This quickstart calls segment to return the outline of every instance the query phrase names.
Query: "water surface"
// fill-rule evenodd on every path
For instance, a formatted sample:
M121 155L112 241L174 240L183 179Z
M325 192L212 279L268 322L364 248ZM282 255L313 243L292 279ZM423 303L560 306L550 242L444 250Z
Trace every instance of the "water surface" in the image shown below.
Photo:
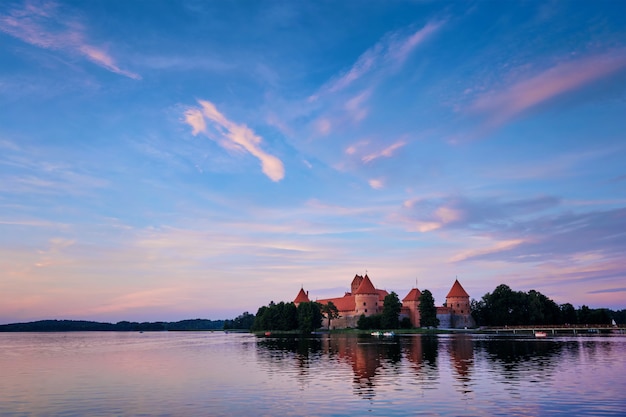
M263 416L384 415L624 415L626 408L626 336L563 337L542 339L459 335L422 336L414 335L380 339L368 336L325 335L312 338L261 338L248 334L226 334L219 332L164 332L152 333L79 332L75 333L0 333L0 416L208 416L245 415Z

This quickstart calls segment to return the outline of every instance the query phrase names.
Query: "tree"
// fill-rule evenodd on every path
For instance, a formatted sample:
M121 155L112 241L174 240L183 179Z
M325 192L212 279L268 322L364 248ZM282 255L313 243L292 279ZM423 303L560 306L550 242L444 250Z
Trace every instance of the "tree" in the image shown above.
M361 330L364 330L371 329L371 324L367 317L363 314L361 314L357 322L357 328Z
M278 309L278 325L276 328L280 330L284 330L288 331L298 329L297 310L293 302L286 303L282 302L277 305Z
M609 312L610 310L603 308L598 309L592 309L590 316L590 324L611 324L611 315Z
M297 308L298 328L302 333L310 333L317 328L321 327L322 323L322 315L319 303L313 302L304 302L299 304Z
M483 300L478 301L472 298L470 306L471 314L475 322L479 326L487 325L487 317L486 319L487 314L486 310L485 301Z
M577 310L578 323L583 324L591 324L591 310L588 306L584 305Z
M264 330L269 328L267 321L266 313L269 307L265 306L261 306L257 311L251 330L255 331L259 331Z
M357 324L357 328L361 330L377 329L381 329L382 327L381 323L382 319L382 314L377 314L369 316L362 314L359 318Z
M525 303L528 309L524 322L521 324L540 325L551 325L561 323L561 311L558 305L552 300L538 291L530 290L525 296Z
M332 320L340 317L338 309L332 301L328 301L328 303L321 306L321 311L326 319L328 320L328 326L327 326L330 331L331 327L331 322Z
M254 320L251 330L255 331L270 330L277 330L288 331L297 329L298 325L297 310L293 302L287 303L281 302L276 305L273 301L267 306L260 307Z
M255 319L255 315L245 312L232 320L225 320L223 328L226 330L231 329L242 329L249 330L253 325Z
M419 305L420 317L420 327L437 327L439 324L439 320L437 317L436 309L434 299L431 292L427 290L422 291L419 299L420 303Z
M564 324L577 324L577 319L576 310L571 303L565 303L560 306L561 314L561 322Z
M399 317L402 306L398 296L395 292L392 292L384 298L383 304L383 308L381 320L381 327L384 329L395 329L399 328Z
M528 316L528 298L526 294L522 292L514 292L511 288L504 284L500 284L492 293L488 293L483 296L482 301L484 304L484 314L485 324L493 326L518 325L527 324Z

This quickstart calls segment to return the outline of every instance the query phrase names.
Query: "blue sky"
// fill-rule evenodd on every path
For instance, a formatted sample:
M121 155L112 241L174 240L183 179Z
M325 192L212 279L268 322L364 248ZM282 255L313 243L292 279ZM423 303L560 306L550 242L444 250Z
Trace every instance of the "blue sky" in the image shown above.
M229 318L274 301L291 301L303 285L312 298L343 295L354 275L367 272L376 286L404 295L414 286L432 291L439 306L456 277L476 300L503 282L516 290L536 289L560 303L626 309L626 3L617 1L538 2L348 1L337 2L245 1L110 1L2 1L0 10L0 323L53 318L105 320L174 320L198 317Z

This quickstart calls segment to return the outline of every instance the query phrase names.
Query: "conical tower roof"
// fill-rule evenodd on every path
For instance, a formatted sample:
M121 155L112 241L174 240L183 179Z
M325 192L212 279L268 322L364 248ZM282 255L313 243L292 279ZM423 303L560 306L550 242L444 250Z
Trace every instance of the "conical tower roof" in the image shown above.
M378 294L378 293L375 288L371 281L367 275L365 275L361 283L358 288L355 292L355 294Z
M419 301L421 294L420 290L416 288L414 288L404 297L403 302L408 301Z
M464 289L459 282L458 279L456 279L451 289L447 295L446 298L453 297L468 297L469 299L469 295Z
M306 294L302 287L295 299L294 302L295 303L310 302L310 300L308 297L307 292Z

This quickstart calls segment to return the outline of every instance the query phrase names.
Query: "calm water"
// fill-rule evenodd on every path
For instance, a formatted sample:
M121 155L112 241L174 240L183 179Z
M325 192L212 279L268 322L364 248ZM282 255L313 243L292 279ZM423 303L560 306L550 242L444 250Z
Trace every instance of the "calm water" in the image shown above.
M0 416L199 416L248 415L252 416L357 415L626 415L626 336L551 338L542 340L461 335L429 336L417 335L378 340L372 337L324 336L317 338L258 338L252 335L201 332L141 333L0 333Z

